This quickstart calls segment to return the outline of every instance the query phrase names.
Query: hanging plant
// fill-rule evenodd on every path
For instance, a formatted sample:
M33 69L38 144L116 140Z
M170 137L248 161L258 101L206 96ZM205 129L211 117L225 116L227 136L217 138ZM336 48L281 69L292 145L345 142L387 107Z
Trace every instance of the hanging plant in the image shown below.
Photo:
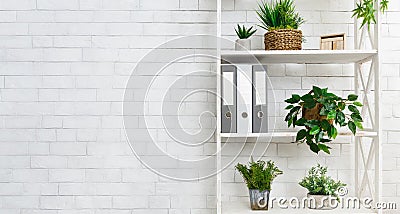
M358 96L353 94L348 95L347 99L342 98L332 93L329 93L327 88L322 89L313 85L313 89L308 93L302 96L294 94L288 99L284 101L289 104L286 108L289 112L285 119L289 127L291 126L295 127L298 126L303 128L297 132L296 141L300 143L307 143L311 151L317 153L321 150L329 155L331 147L326 144L337 137L338 133L337 126L343 127L347 126L351 132L355 135L358 127L359 129L363 129L362 121L363 122L359 109L357 109L363 105L357 101Z
M387 0L379 0L379 3L378 2L378 0L364 0L357 3L356 8L351 12L353 12L353 16L351 17L357 17L357 19L362 19L361 28L367 25L369 30L371 24L376 24L376 19L375 15L376 11L375 6L377 4L381 4L379 6L381 12L384 13L388 8L389 1Z

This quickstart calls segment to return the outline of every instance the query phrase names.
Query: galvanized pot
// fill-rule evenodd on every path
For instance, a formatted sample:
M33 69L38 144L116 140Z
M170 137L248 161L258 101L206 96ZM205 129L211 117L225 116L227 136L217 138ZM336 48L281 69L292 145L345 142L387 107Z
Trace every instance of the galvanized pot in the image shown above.
M269 197L270 193L268 190L265 190L261 192L259 190L253 189L249 189L250 203L251 209L254 210L268 210L269 201Z

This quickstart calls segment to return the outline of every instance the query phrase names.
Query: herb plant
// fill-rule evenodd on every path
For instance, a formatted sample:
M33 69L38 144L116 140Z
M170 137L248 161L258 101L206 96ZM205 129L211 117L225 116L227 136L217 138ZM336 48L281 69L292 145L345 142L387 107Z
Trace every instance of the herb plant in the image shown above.
M307 143L307 144L313 152L317 153L322 150L326 153L330 154L330 147L325 144L330 142L337 137L338 134L337 125L341 127L347 126L350 131L355 135L358 127L359 129L363 129L362 121L363 122L359 109L357 109L363 105L357 101L358 97L357 95L351 94L345 99L334 94L328 92L328 88L322 89L314 85L313 88L309 93L302 96L294 94L288 99L284 101L289 104L286 108L289 112L285 119L289 127L291 126L295 127L298 126L305 127L297 132L296 141L300 143ZM314 117L309 118L308 113L314 111L315 113Z
M236 169L240 172L246 183L249 189L256 189L260 191L268 190L269 192L271 189L271 185L274 179L279 175L284 173L277 167L276 167L273 161L266 162L261 160L255 162L251 160L248 165L243 165L239 163L236 165Z
M235 30L236 33L240 40L241 39L247 39L253 35L257 30L255 28L253 31L253 26L247 29L246 28L243 24L243 27L242 27L238 24L236 29Z
M375 6L376 4L380 4L379 8L382 13L384 13L388 8L389 1L387 0L364 0L357 3L356 8L351 12L353 12L353 16L351 17L357 17L358 19L362 18L361 28L367 24L368 28L369 30L372 23L376 24L376 19L375 15L376 11Z
M295 7L292 0L276 0L269 3L265 0L262 0L258 5L258 9L256 12L258 16L261 23L260 27L268 31L271 31L281 29L299 29L300 25L304 23L304 19L295 11Z
M337 192L339 188L346 186L346 184L345 184L340 181L336 181L329 176L326 175L327 171L327 167L324 167L319 164L317 166L313 167L308 171L308 175L302 179L299 183L299 185L307 189L310 195L329 195L338 198Z

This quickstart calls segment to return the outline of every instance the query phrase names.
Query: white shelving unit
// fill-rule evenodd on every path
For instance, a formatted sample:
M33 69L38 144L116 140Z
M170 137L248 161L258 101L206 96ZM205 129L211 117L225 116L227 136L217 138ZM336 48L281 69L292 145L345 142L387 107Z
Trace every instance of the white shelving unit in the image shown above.
M260 50L247 52L239 51L222 51L219 40L217 44L217 53L223 60L217 60L217 72L221 75L221 63L242 64L275 64L279 63L322 64L354 64L354 77L355 93L361 95L364 106L362 110L362 114L364 118L369 117L372 127L363 131L359 131L355 138L355 179L354 183L356 196L370 197L376 202L381 201L381 148L381 131L380 95L381 91L380 80L380 27L381 20L378 6L376 3L376 10L377 24L371 26L371 31L368 31L366 27L359 29L358 21L354 19L354 27L355 35L354 44L355 50L330 51L318 50L280 51L268 51ZM251 211L248 203L236 202L222 202L222 178L221 173L217 173L217 214L236 214L269 213L309 213L381 213L381 210L352 210L348 209L331 211L280 209L273 209L266 212L260 211ZM284 132L237 134L235 133L221 133L221 100L217 97L217 128L216 132L217 160L217 170L221 172L221 145L229 139L244 140L259 140L268 139L279 137L294 139L297 133L293 132ZM217 0L217 37L221 38L222 5L221 0ZM221 82L220 75L217 75L217 94L221 95ZM362 48L366 41L372 47L366 51ZM363 143L365 140L370 141L370 146L366 147ZM363 65L367 63L371 66L366 71ZM374 102L369 101L369 97L374 97ZM343 133L340 135L352 135L349 133ZM363 0L355 0L355 4L359 1Z

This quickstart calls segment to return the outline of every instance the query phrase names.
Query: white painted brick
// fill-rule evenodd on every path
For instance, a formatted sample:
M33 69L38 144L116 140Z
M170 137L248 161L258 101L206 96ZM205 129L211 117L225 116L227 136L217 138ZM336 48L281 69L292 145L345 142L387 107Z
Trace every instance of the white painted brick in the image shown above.
M112 0L103 0L103 9L108 10L131 10L138 9L139 7L139 0L123 0L116 2Z
M17 12L15 11L1 11L0 14L0 20L2 20L2 22L16 22Z
M43 52L43 60L46 61L78 61L82 60L82 50L80 49L68 49L65 48L61 49L44 49Z
M2 10L25 10L36 9L36 1L34 0L22 0L17 2L13 0L2 0L0 4L0 8L2 8Z
M4 208L39 208L39 197L37 196L3 196L1 199L3 209Z
M157 3L159 4L154 4L153 2L149 1L141 1L140 4L140 8L144 10L175 10L179 9L179 0L164 0L164 1Z
M49 180L49 173L47 169L14 169L13 172L13 181L16 182L48 182Z
M112 197L110 196L79 196L75 197L76 204L76 208L82 209L91 209L108 208L112 208Z
M199 4L198 0L180 0L179 4L179 8L182 10L197 10L199 8Z
M70 196L43 196L41 197L40 198L40 208L45 209L70 209L74 208L75 204L74 197Z
M91 38L88 36L55 36L54 39L54 47L90 47L91 45Z
M49 172L49 181L52 182L84 182L85 178L85 171L80 169L50 169Z
M24 183L23 186L24 195L54 195L58 194L58 184L42 183Z
M0 44L0 48L31 48L32 46L32 41L30 37L20 36L1 36Z
M79 0L61 1L62 2L50 0L37 0L37 9L50 10L74 10L79 9Z
M18 22L31 22L29 23L36 22L53 22L55 21L54 16L55 18L55 14L54 11L40 11L34 10L36 11L18 11L16 17Z
M54 156L32 156L31 159L31 167L34 168L41 168L45 169L50 168L66 168L67 166L67 159L66 157Z
M85 175L87 183L88 182L121 182L122 178L122 174L121 170L117 169L87 169Z
M126 209L148 208L148 199L142 196L114 196L112 200L113 200L113 208Z
M92 22L93 20L93 12L91 11L57 11L53 14L55 14L55 22L61 23L65 22L67 23L78 22Z
M44 36L35 36L33 37L32 38L32 46L35 48L48 48L53 47L53 39L52 37Z
M4 196L5 195L22 195L23 191L23 184L17 183L1 183L0 186L0 195Z
M50 154L55 155L85 155L86 153L86 144L82 143L53 143L55 144L50 144Z
M28 153L28 144L23 142L15 142L11 143L0 143L0 155L6 155L4 156L11 155L27 155Z

